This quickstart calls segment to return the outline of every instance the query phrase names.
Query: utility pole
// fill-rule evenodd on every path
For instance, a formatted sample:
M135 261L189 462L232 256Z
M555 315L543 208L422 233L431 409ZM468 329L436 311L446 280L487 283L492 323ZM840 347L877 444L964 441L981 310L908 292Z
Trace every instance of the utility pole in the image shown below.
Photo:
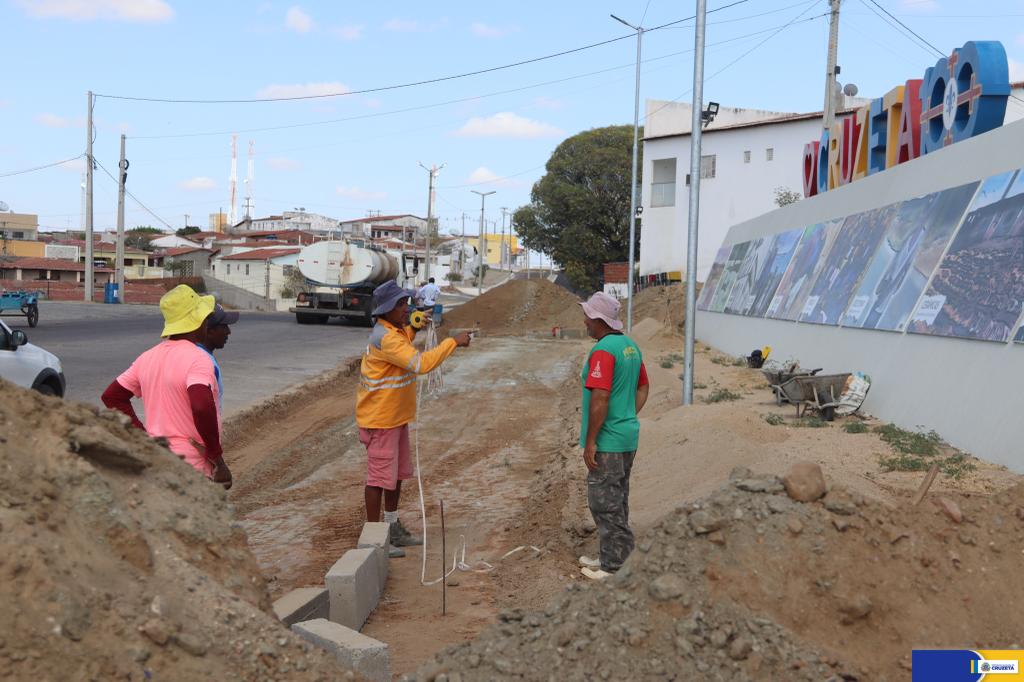
M481 192L476 190L470 190L481 197L481 206L478 245L478 267L477 271L478 291L478 296L482 295L482 284L484 276L484 247L486 234L485 233L485 200L486 196L496 193L496 191Z
M119 183L117 215L117 237L115 259L115 273L118 292L118 299L122 304L125 300L125 274L124 270L125 254L125 229L124 220L127 171L129 164L126 158L126 135L122 132L120 142Z
M424 280L429 280L430 274L431 248L431 233L433 217L434 189L434 181L437 174L446 164L443 164L439 167L433 164L429 169L420 162L419 164L422 168L428 171L429 176L428 193L427 227L426 234L426 256Z
M270 272L271 262L269 258L264 261L265 281L264 283L265 287L265 298L268 302L270 299Z
M500 269L503 269L505 264L505 226L508 209L507 207L501 207L502 215L502 228L499 255ZM511 263L509 258L509 269L511 272Z
M93 212L93 115L94 96L91 90L87 92L87 119L86 178L85 244L85 273L86 277L84 298L86 302L92 302L94 293Z
M635 231L637 215L638 197L637 177L638 173L638 141L640 90L640 75L642 36L645 30L640 26L635 26L612 14L612 18L635 30L637 34L637 50L635 79L634 120L630 207L629 222L629 243L627 289L627 312L626 331L630 333L632 326L633 298L635 258Z
M460 263L460 276L465 269L464 265L466 244L465 231L465 225L466 215L464 211L461 216L462 224L462 229L461 248L459 261Z
M830 0L831 8L829 42L828 47L824 105L823 110L823 126L824 130L830 130L835 121L835 87L836 81L838 40L840 9L841 0Z
M703 125L703 96L706 0L697 0L696 9L693 89L692 87L691 124L690 177L688 216L686 314L685 325L683 405L693 404L695 319L696 313L696 280L699 210L701 155L701 136Z

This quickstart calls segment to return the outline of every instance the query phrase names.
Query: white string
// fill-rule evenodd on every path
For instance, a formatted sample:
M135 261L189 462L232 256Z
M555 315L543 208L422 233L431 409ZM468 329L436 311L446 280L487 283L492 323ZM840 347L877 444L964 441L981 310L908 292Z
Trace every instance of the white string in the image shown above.
M433 394L443 389L443 373L439 367L429 372L425 380L417 381L416 406L417 421L414 437L415 464L422 523L422 536L423 540L420 583L423 587L439 584L457 571L480 573L487 573L495 570L495 566L485 561L481 560L472 565L466 563L467 541L465 535L459 535L460 544L452 554L452 569L443 572L442 577L426 581L427 543L427 525L425 507L424 489L422 480L419 450L419 418L421 397L426 383L428 393ZM432 321L428 328L424 352L431 350L438 345L435 325ZM537 554L541 553L540 548L532 545L521 545L507 552L499 558L498 562L527 548ZM436 373L437 379L433 379Z

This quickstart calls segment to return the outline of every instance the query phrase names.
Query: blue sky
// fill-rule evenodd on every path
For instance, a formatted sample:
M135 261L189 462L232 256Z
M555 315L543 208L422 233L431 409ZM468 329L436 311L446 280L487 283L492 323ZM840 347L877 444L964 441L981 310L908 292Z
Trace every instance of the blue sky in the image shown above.
M177 99L244 99L359 90L440 77L524 60L628 34L608 13L651 26L691 16L694 1L639 0L491 3L254 2L211 0L0 0L0 23L4 28L4 74L0 97L0 174L69 158L84 152L86 92ZM315 100L242 104L180 104L97 99L95 157L114 172L122 127L128 133L129 190L170 225L206 224L208 214L227 207L231 131L239 131L239 205L243 196L248 140L256 142L254 201L258 216L300 207L339 218L357 218L369 211L426 214L427 174L418 164L447 164L438 177L437 209L442 231L458 231L465 211L468 233L476 230L480 199L469 190L498 190L488 200L488 220L501 220L500 208L523 205L552 150L567 136L592 127L632 122L634 38L558 58L430 85ZM826 0L748 0L708 16L705 97L727 105L789 111L820 110L827 33ZM945 54L971 39L1001 39L1011 59L1011 78L1024 79L1024 3L1019 0L876 0ZM845 0L840 32L841 82L856 82L862 96L877 96L909 78L918 78L938 57L889 25L870 10L871 0ZM38 213L44 229L78 228L81 214L80 161L36 172L0 178L0 198L17 211ZM642 98L687 100L692 71L692 22L645 34ZM114 226L117 186L99 170L95 181L96 227ZM127 224L164 226L129 199ZM298 124L317 124L275 130L241 131ZM709 10L736 1L709 0ZM772 37L775 30L799 17L799 21Z

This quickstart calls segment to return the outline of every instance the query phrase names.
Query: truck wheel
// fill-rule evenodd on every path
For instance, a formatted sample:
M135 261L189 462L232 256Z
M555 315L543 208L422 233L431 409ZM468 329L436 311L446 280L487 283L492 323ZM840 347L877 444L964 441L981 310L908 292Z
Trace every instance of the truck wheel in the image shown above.
M298 324L308 325L309 324L316 324L326 322L327 317L306 313L296 313L296 320Z

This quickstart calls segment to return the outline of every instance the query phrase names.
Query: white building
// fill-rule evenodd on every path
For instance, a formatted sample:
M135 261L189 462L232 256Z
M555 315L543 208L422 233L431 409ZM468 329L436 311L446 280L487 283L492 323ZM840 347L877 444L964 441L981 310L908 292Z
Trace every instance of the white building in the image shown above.
M712 123L703 130L697 263L697 280L705 278L729 228L777 208L774 194L778 187L803 195L802 163L805 143L821 138L822 112L790 113L722 107ZM647 99L644 134L641 202L642 206L639 269L640 276L668 273L682 274L685 269L689 199L690 134L691 108L689 104ZM870 103L869 99L846 97L839 114L844 114ZM1024 107L1007 106L1006 123L1024 117ZM1024 100L1024 82L1012 83L1013 95Z
M350 237L375 238L401 237L404 231L406 241L413 240L419 237L424 237L427 227L427 220L410 214L401 215L371 216L349 220L340 221L339 225L343 235Z
M170 234L153 239L148 243L155 249L166 249L192 247L200 248L204 245L200 242L191 240L173 234Z
M329 236L336 235L339 229L339 221L330 217L303 211L285 211L280 215L273 215L260 218L246 218L237 223L231 230L234 233L283 231L298 230Z
M281 290L292 270L296 266L297 256L301 249L297 247L272 247L270 248L257 248L220 257L211 262L209 274L221 281L241 288L270 300L282 300Z

